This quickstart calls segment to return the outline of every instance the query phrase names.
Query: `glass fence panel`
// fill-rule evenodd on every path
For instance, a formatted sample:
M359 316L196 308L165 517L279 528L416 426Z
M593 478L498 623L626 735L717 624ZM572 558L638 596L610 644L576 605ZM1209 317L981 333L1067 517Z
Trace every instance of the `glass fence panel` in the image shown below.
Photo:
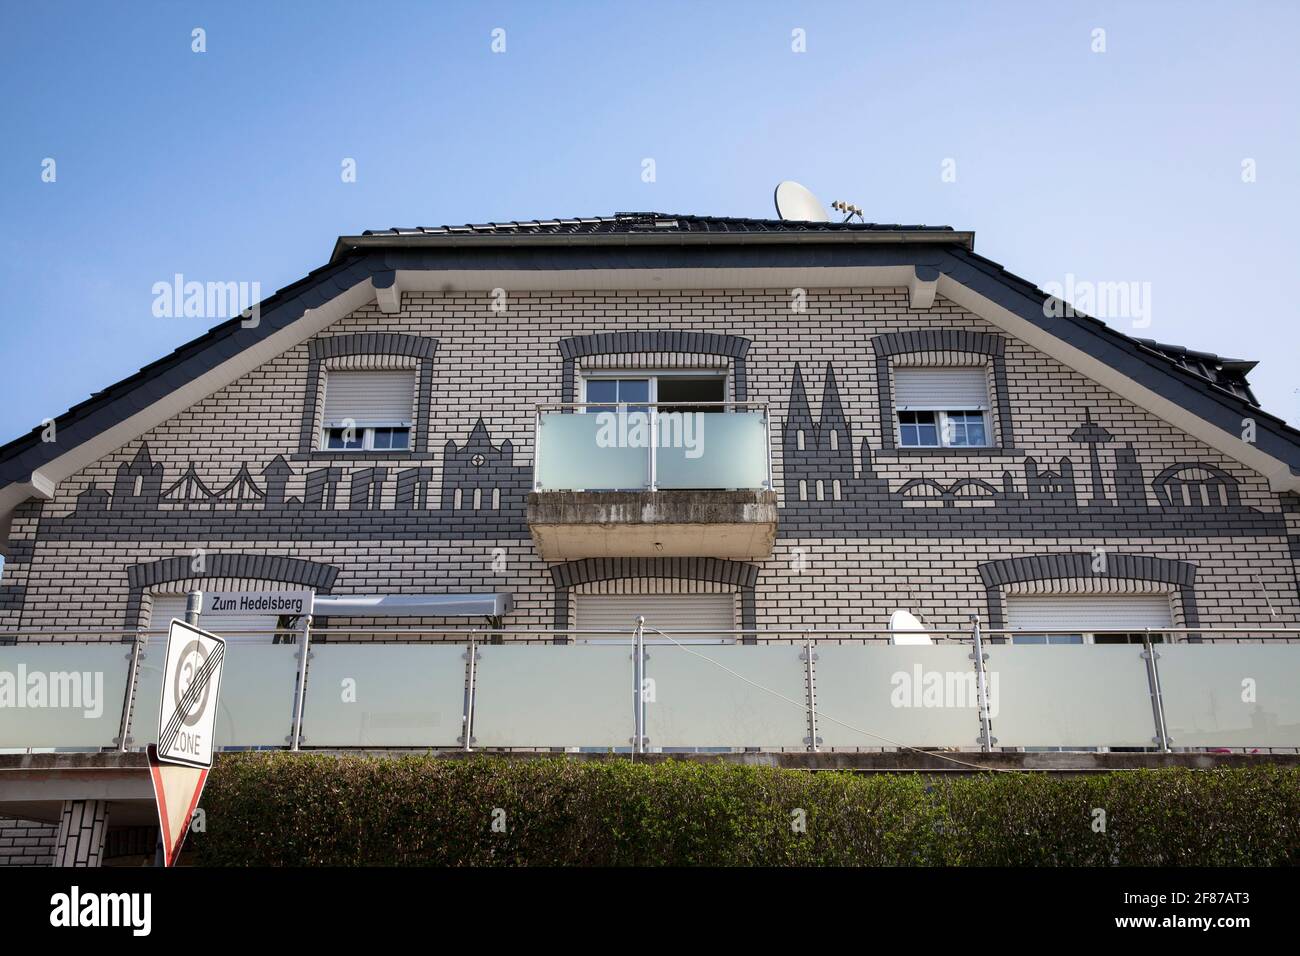
M1120 747L1157 747L1157 733L1145 661L1140 645L1000 645L986 648L990 715L995 747L1067 748Z
M446 747L458 745L463 729L467 645L365 644L316 644L311 649L304 707L302 746L317 747L378 746L407 747Z
M709 413L668 413L660 412L660 446L657 450L657 487L667 489L763 489L767 480L768 442L766 416L761 412Z
M1222 644L1182 645L1157 646L1159 672L1166 724L1173 747L1300 747L1300 645Z
M820 644L815 647L818 735L824 747L891 747L899 744L920 747L978 746L979 726L974 667L969 647L958 645L913 646Z
M617 413L612 410L603 413L591 409L586 413L545 413L541 415L537 455L537 479L542 490L638 490L650 487L648 445L630 446L626 430L620 435Z
M123 643L67 644L26 643L0 648L0 749L59 748L91 750L114 746L119 733L132 645Z
M806 682L803 648L793 645L755 646L734 645L681 647L657 644L646 647L647 702L646 711L648 747L655 750L662 748L731 747L805 748L807 735ZM761 688L777 692L779 698Z
M251 747L286 747L291 730L298 663L296 644L256 644L227 642L219 693L219 703L214 729L214 748ZM162 674L166 645L166 636L150 638L139 664L139 677L132 717L131 746L138 749L157 740Z
M480 646L474 685L474 740L477 747L630 747L633 733L633 693L632 648L625 644L611 647L589 644L556 645Z

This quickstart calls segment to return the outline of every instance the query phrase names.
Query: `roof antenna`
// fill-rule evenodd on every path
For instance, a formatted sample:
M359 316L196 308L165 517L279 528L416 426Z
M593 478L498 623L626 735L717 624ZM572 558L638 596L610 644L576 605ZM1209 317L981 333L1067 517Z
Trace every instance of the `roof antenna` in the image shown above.
M844 222L850 221L855 214L860 221L865 221L860 207L856 205L840 200L836 200L831 203L832 208L837 210L846 214Z

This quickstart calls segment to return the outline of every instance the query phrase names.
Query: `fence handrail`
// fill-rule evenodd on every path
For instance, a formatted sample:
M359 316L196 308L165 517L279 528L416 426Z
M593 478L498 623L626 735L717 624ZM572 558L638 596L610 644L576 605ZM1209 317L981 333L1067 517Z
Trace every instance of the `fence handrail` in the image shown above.
M537 403L534 407L538 412L550 409L597 407L602 408L634 407L639 408L699 408L703 407L768 409L771 403L767 401L708 401L679 400L664 402L639 401L617 402L557 402Z
M314 636L334 634L463 635L466 641L485 637L597 635L634 635L635 628L503 628L488 626L417 627L407 628L382 626L342 627L323 627L313 624ZM753 637L759 639L800 639L821 635L838 638L919 634L970 637L970 628L928 628L912 631L900 631L882 628L791 627L787 628L722 629L684 629L658 628L666 633L718 637ZM1250 625L1239 627L1160 627L1000 628L980 627L983 635L1076 635L1082 633L1106 635L1114 634L1187 635L1300 635L1300 627L1264 627ZM143 636L167 635L168 627L156 627L131 629L86 627L82 628L24 628L0 631L0 641L15 637L38 636L115 635L127 639ZM224 627L221 633L261 635L299 635L300 629L236 628Z

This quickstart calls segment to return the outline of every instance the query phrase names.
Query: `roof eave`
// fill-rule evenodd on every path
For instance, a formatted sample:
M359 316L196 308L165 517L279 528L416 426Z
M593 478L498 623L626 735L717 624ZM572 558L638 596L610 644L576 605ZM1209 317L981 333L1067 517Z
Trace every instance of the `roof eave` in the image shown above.
M552 246L721 245L842 244L924 244L955 245L970 251L974 246L974 231L936 230L886 230L791 232L697 232L566 234L456 234L358 235L338 237L330 262L355 251L376 249L484 246Z

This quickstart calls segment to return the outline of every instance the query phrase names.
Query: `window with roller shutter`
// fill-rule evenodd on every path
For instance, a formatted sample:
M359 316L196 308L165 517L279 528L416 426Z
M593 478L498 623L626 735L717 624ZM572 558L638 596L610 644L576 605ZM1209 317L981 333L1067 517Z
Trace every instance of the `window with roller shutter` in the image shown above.
M893 382L898 446L903 448L946 447L988 447L991 443L990 402L986 368L982 367L951 368L905 367L894 369Z
M350 451L384 451L405 450L411 448L411 431L414 419L413 408L416 385L415 372L411 370L354 371L340 370L326 374L324 410L320 448L329 450Z

